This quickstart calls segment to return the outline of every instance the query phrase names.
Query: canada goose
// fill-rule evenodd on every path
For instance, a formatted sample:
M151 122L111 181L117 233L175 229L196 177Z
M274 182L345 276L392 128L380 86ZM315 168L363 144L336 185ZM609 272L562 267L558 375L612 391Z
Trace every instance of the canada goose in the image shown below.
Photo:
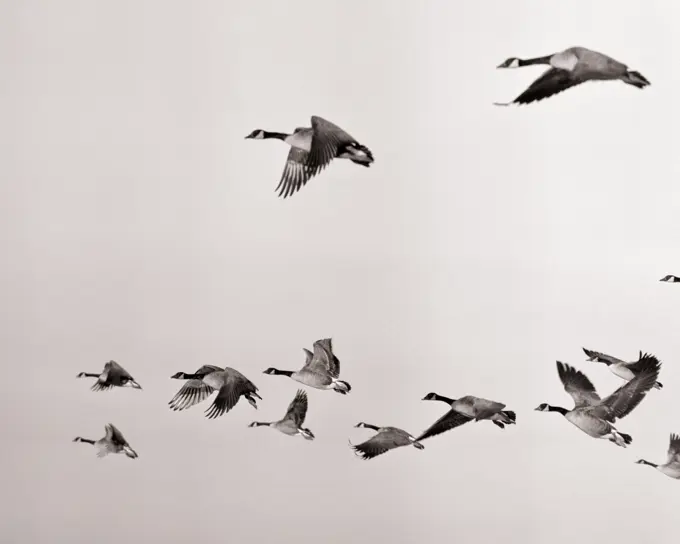
M626 65L604 54L581 47L572 47L560 52L546 56L528 59L521 59L514 57L508 58L496 68L517 68L530 65L542 64L551 66L522 93L510 103L496 103L496 105L527 104L544 99L587 81L606 80L619 80L641 89L650 84L648 80L638 72L629 70Z
M491 417L487 418L496 425L503 429L506 424L516 424L516 412L507 410L502 410L499 412L494 413ZM432 392L426 395L422 400L434 400L444 402L450 405L454 409L461 404L456 399L452 399ZM475 401L480 401L484 399L476 399ZM484 401L488 403L493 401ZM461 400L467 399L465 397ZM471 421L473 418L469 418Z
M305 385L319 389L331 389L344 395L351 391L350 383L339 379L340 367L340 360L332 353L332 343L331 338L317 340L313 345L314 353L304 348L306 359L304 366L299 371L284 371L271 367L265 370L264 374L287 376L296 381Z
M291 146L280 182L276 189L284 198L295 193L313 177L319 173L335 158L341 158L348 159L357 164L367 167L374 161L373 153L365 146L356 141L352 136L336 125L318 116L311 116L311 127L297 127L292 134L273 132L257 129L249 134L245 139L280 139Z
M660 472L669 477L676 479L680 479L680 435L676 434L671 434L669 444L666 463L661 465L650 462L640 458L636 463L650 466L655 468Z
M298 390L294 398L289 405L286 414L281 420L274 422L252 422L248 427L269 426L287 435L300 435L309 440L313 440L315 437L311 430L302 427L305 419L308 408L308 400L307 393L302 390Z
M416 440L420 441L440 434L473 420L478 421L488 419L503 428L504 424L514 424L515 413L511 411L503 411L505 404L473 396L466 396L455 400L439 396L434 393L430 393L421 400L442 400L450 405L451 409L421 434Z
M103 457L109 454L125 453L125 455L133 459L137 458L138 454L132 449L123 435L113 424L110 423L105 425L106 435L97 441L80 437L73 438L73 442L81 442L91 444L95 446L97 457Z
M680 282L680 277L673 275L667 275L658 281L673 283Z
M188 380L173 398L168 403L174 411L184 410L201 402L217 390L218 394L212 404L205 412L208 419L216 418L231 410L237 403L240 396L244 396L253 407L257 410L257 405L254 397L263 400L257 393L258 388L240 372L230 367L221 368L213 365L203 365L194 373L177 372L170 378Z
M424 446L411 435L404 430L394 427L380 427L362 422L354 426L357 428L366 428L375 430L378 433L371 438L357 445L350 444L351 447L359 457L365 460L371 459L388 451L399 447L411 445L420 450L424 450Z
M643 354L640 350L638 361L626 362L615 357L609 355L584 348L582 348L585 353L588 357L588 361L592 361L605 363L613 374L627 381L631 380L640 370L641 361L646 358L652 356L648 354ZM653 387L656 389L660 389L664 386L658 380Z
M89 377L97 378L97 380L91 388L92 391L101 391L108 390L116 386L121 387L129 386L141 390L142 388L124 368L115 361L111 360L105 364L103 371L100 373L92 373L80 372L77 376L78 378Z
M619 432L612 424L629 414L642 400L655 383L660 369L660 362L651 356L643 360L640 371L636 376L607 397L601 399L587 376L569 365L557 361L558 374L566 392L574 399L575 407L571 410L543 403L534 410L560 413L571 423L590 436L599 439L606 439L624 448L632 442L632 436Z

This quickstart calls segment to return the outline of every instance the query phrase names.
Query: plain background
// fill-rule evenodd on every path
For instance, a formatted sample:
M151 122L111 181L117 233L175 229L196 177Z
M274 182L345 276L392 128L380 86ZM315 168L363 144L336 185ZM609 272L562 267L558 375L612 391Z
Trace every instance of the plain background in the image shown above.
M657 281L667 273L680 274L679 165L676 136L679 81L677 27L680 7L662 0L419 2L388 0L201 1L138 0L94 1L5 0L0 5L1 268L1 539L7 543L218 542L470 542L675 542L679 483L633 462L640 457L663 463L670 431L678 432L680 287ZM558 416L531 411L542 401L572 407L554 369L557 358L584 370L603 394L622 384L605 366L585 362L582 345L630 360L642 349L661 358L663 391L655 391L618 427L635 438L628 450L590 438ZM496 108L491 103L514 99L544 69L495 70L505 58L542 56L578 44L609 54L644 74L653 83L644 92L618 82L589 83L528 107ZM309 124L310 115L321 115L345 128L376 155L370 170L338 160L289 200L275 196L288 148L280 142L244 140L256 128L285 132ZM372 431L351 428L360 421L420 432L446 411L446 405L420 401L430 390L453 397L473 394L501 401L517 412L517 425L503 431L484 421L426 441L424 452L405 447L364 463L347 446L372 437ZM295 370L304 363L303 347L332 336L351 394L311 390L307 425L318 437L312 442L246 426L251 421L281 418L299 385L289 379L261 374L269 366ZM168 377L204 364L235 366L255 382L264 398L257 412L243 401L224 417L209 421L202 414L211 401L177 414L166 405L182 384ZM90 380L75 380L79 371L98 372L109 358L120 362L145 388L92 393ZM98 439L111 420L141 456L97 458L89 446L70 442L77 435Z

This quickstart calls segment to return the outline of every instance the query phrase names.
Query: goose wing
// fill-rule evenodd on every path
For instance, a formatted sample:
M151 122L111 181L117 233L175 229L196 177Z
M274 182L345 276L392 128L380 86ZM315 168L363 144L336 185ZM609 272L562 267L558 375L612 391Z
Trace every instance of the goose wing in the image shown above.
M119 445L124 446L128 444L122 433L114 424L109 423L105 426L106 432L106 437L108 442Z
M583 80L576 78L568 71L551 67L535 80L525 91L511 102L521 104L528 104L534 102L539 101L564 91L583 82Z
M324 361L325 367L325 371L331 376L335 378L339 378L340 368L340 361L335 355L332 350L332 338L327 338L325 339L317 340L314 345L316 350L317 344L326 353L326 357L321 359Z
M606 363L607 365L614 364L618 364L625 363L624 361L615 357L599 352L591 350L584 348L582 348L585 354L592 360L599 362Z
M314 343L313 348L314 349L312 358L305 365L304 370L318 374L325 375L330 375L330 369L332 364L330 355L319 341Z
M656 358L652 355L647 353L643 354L641 351L640 353L638 361L625 364L634 374L638 374L639 372L643 371L647 364L646 360L652 358Z
M285 198L292 195L303 187L317 172L316 168L308 166L309 152L303 149L295 147L291 147L287 159L280 181L275 190L278 191L278 196Z
M213 403L206 411L206 418L211 419L218 417L231 410L237 403L241 395L258 390L244 375L234 369L228 368L224 368L224 384L220 389Z
M291 420L299 428L304 422L308 408L308 400L307 393L302 390L298 390L295 397L291 402L283 419L286 420Z
M116 362L112 360L105 364L105 371L109 377L110 376L127 377L132 379L132 377L121 365Z
M364 460L371 459L392 449L406 445L411 442L406 436L392 429L383 429L371 438L357 445L351 445L352 449Z
M203 401L215 391L212 387L206 384L202 381L198 379L191 379L186 381L182 387L168 403L174 412L184 410Z
M340 148L344 145L354 142L354 138L345 131L336 125L318 116L312 116L311 119L312 128L314 132L307 162L308 166L314 169L314 172L317 173L326 167L337 155Z
M673 433L670 435L670 439L669 446L667 455L667 460L666 464L676 463L680 463L680 435Z
M571 366L557 361L558 374L566 392L573 398L576 408L595 405L599 403L601 399L597 393L595 387L585 374Z
M419 441L435 436L464 424L472 420L471 418L454 410L451 410L446 413L420 435L416 440Z
M506 405L502 403L482 398L471 396L469 396L459 400L469 399L471 402L473 412L477 420L485 419L501 411Z

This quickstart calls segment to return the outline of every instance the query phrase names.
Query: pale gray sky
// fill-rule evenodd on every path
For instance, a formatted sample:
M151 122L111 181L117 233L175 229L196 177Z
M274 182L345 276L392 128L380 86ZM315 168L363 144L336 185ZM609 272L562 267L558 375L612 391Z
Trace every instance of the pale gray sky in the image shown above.
M680 7L660 0L478 2L370 0L213 1L119 0L115 2L14 0L0 3L1 127L0 195L2 235L2 370L1 540L17 544L222 541L262 543L433 542L445 540L518 543L675 542L678 483L633 462L640 457L663 461L670 431L680 432L677 408L680 287L657 282L666 273L680 274L680 189L676 134L679 80L677 30ZM554 370L557 358L583 369L604 393L622 383L603 366L585 362L581 345L627 358L648 350L662 359L664 391L655 391L618 427L635 438L628 450L591 439L558 416L531 411L542 401L571 406ZM509 56L542 56L575 44L599 50L637 69L653 83L644 92L617 82L586 84L526 108L495 108L491 102L512 100L542 72L540 67L501 71L494 67ZM243 140L255 128L286 132L309 123L318 114L342 126L375 153L370 170L339 160L287 201L275 196L288 148L280 142ZM488 423L472 424L424 442L425 451L404 448L364 463L347 446L373 435L351 426L360 421L420 432L446 411L446 405L419 401L429 390L453 397L473 394L502 401L517 412L517 425L503 431ZM302 348L330 335L352 392L347 396L311 389L307 425L318 437L312 443L246 424L281 417L298 387L293 381L261 374L269 366L296 370L304 361ZM168 377L178 370L192 371L202 364L233 365L255 382L264 398L257 413L245 401L216 421L203 418L208 402L178 414L166 406L181 384ZM96 394L76 373L98 371L109 358L122 363L145 388ZM109 420L120 428L141 457L97 459L87 446L70 442L75 435L100 438Z

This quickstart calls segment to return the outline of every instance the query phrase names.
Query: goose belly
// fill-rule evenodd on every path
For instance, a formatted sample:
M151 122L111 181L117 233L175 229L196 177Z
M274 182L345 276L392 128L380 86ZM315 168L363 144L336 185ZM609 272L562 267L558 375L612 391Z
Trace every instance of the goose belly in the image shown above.
M328 376L327 376L313 372L298 372L291 376L294 380L305 385L319 389L328 389L332 386L333 380Z
M471 418L475 418L477 414L477 410L475 410L473 404L466 402L461 402L457 401L451 404L452 409L459 413L467 416Z
M291 422L279 422L271 426L277 430L284 434L292 436L298 434L298 430L296 426Z
M300 131L290 135L284 141L293 147L301 149L305 151L310 151L311 147L312 139L312 132L304 132Z
M660 466L656 469L660 471L660 472L669 477L676 479L680 479L680 466Z
M633 372L628 368L624 365L620 364L614 364L610 366L610 371L615 375L627 381L632 380L635 376Z
M595 438L599 438L610 432L611 427L608 423L590 415L580 412L576 412L572 411L567 413L564 417L571 423L590 436Z

